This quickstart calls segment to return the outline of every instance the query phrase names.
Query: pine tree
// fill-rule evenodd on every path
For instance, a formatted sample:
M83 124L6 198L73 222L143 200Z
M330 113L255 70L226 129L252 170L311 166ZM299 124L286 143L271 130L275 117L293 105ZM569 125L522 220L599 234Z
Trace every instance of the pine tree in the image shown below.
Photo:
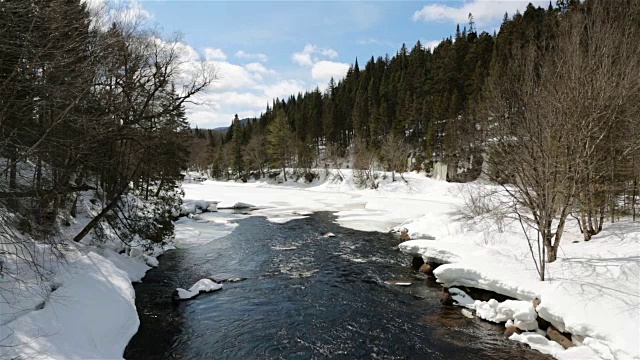
M233 121L232 136L232 142L233 160L232 165L234 171L238 177L242 177L244 170L244 166L242 150L243 142L243 125L241 124L237 114L236 114Z
M275 167L281 168L284 177L284 181L287 181L286 172L286 168L289 164L293 150L292 148L294 144L293 139L294 138L289 125L289 122L283 110L278 110L272 123L268 125L267 147L272 164Z

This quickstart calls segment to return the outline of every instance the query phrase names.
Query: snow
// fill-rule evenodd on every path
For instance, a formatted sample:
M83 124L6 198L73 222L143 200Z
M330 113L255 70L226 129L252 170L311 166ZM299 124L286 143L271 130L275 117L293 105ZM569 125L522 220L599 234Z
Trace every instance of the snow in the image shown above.
M497 302L494 298L487 302L476 300L473 305L476 311L476 315L481 318L490 321L498 323L503 322L509 322L509 325L513 325L522 330L534 330L538 328L537 317L537 313L533 306L532 302L526 301L521 301L507 300L501 303Z
M612 359L614 357L602 357L589 346L579 346L566 349L562 346L554 341L549 340L545 336L532 332L524 332L520 334L515 333L510 336L509 339L526 344L532 348L545 354L548 354L560 360L589 360Z
M256 207L254 205L242 202L238 202L234 204L232 208L235 209L247 209Z
M499 227L481 215L469 220L460 210L465 201L461 195L468 191L477 192L489 185L479 182L462 185L432 180L419 173L404 174L405 181L391 182L390 176L378 180L378 190L362 189L355 186L352 171L342 169L339 178L335 170L308 184L301 181L290 181L280 184L267 180L244 183L208 181L198 184L184 184L185 199L202 199L219 201L219 207L231 208L240 201L258 207L249 216L263 216L273 222L285 222L315 211L334 211L338 225L359 230L388 232L408 228L411 240L398 245L403 252L442 264L433 272L438 281L446 287L465 286L489 290L526 302L528 307L534 298L541 299L537 314L558 328L584 338L584 345L605 359L609 350L613 359L640 359L638 340L640 336L640 265L640 226L625 217L613 224L607 222L603 231L588 242L583 242L575 221L569 217L556 262L548 264L546 282L540 282L522 231L517 223L510 222L506 217ZM513 312L509 317L533 315L527 311L509 307ZM513 319L523 328L533 327L531 319ZM182 245L189 246L191 239L185 238ZM233 227L232 219L225 226ZM195 235L193 241L201 241Z
M184 300L192 299L198 295L202 292L209 292L218 290L222 289L223 285L215 282L209 279L204 278L198 281L187 290L181 288L177 288L178 298Z
M11 336L2 342L4 357L66 359L97 358L121 358L125 347L138 328L139 324L135 304L135 294L127 271L120 269L112 262L93 252L76 259L67 270L59 274L56 280L60 285L47 299L43 309L32 311L1 327L0 333Z
M557 354L564 351L564 347L556 342L552 341L541 335L534 332L527 332L520 334L514 333L508 339L518 341L528 345L532 348L545 354L551 355L557 358Z
M156 244L136 237L126 246L109 227L104 227L106 241L98 242L90 235L78 243L71 240L100 210L102 206L99 202L90 202L91 192L82 193L78 201L78 213L75 219L71 218L70 226L61 227L59 236L60 250L58 254L64 261L59 261L48 245L39 244L28 238L21 240L26 244L30 244L40 271L47 276L39 280L33 269L13 254L14 249L5 246L0 253L4 276L0 278L0 345L2 358L82 359L94 358L107 359L122 359L124 350L130 339L138 330L139 322L135 305L135 293L131 282L139 282L150 268L158 264L157 256L172 248L173 244Z
M217 211L217 203L219 202L213 201L209 201L200 199L198 200L188 200L184 201L180 208L180 214L173 213L174 217L181 216L186 216L195 214L199 212L213 212Z
M463 291L459 289L455 288L451 288L448 290L452 297L457 304L457 305L474 309L475 307L474 300L467 294Z
M140 282L150 268L145 261L142 254L137 254L135 251L133 256L128 256L114 252L113 250L107 249L101 249L100 251L101 255L126 273L130 282Z
M174 242L177 247L182 248L201 245L230 234L237 225L234 221L242 218L241 215L219 212L209 212L200 214L200 220L184 217L174 222L176 226L174 233Z
M559 259L548 266L547 282L540 282L529 255L522 245L526 243L517 232L496 235L503 240L487 244L476 236L463 231L434 240L414 240L400 245L401 250L411 255L421 254L425 259L445 263L433 272L439 282L448 287L457 285L474 287L493 291L521 300L529 301L537 297L542 301L537 310L539 315L560 330L595 340L610 350L613 359L639 358L640 318L638 310L640 304L639 271L638 267L640 226L633 226L627 221L607 225L605 231L589 242L571 243L578 235L574 229L568 231L562 244ZM596 347L595 342L587 342L588 346Z

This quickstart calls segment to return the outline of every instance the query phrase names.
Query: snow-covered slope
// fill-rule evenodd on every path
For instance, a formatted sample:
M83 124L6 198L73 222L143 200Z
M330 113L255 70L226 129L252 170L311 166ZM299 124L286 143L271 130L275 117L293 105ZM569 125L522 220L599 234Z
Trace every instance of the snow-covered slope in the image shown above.
M44 279L38 279L38 274L7 247L2 255L4 277L0 278L0 358L75 359L115 359L122 358L125 347L138 328L139 322L135 305L135 293L131 283L141 280L150 266L157 266L156 256L171 248L171 244L152 244L147 240L135 239L128 247L107 229L106 242L98 244L89 236L80 243L73 242L72 237L88 223L102 207L99 203L91 204L88 193L79 200L78 214L69 227L61 228L59 259L49 246L34 243L28 238L23 239L25 244L30 244L38 271L46 275Z

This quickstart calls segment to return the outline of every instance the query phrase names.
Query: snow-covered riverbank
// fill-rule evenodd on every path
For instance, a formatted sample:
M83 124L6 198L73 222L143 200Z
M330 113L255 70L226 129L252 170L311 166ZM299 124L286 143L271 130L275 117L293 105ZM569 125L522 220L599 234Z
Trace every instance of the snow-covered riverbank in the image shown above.
M551 344L542 344L544 350L559 358L640 359L640 276L640 225L624 219L614 224L607 223L603 232L588 243L584 243L575 223L570 222L562 242L558 260L548 267L547 282L539 281L526 241L518 224L505 223L500 229L486 220L462 220L458 211L463 203L461 195L465 186L479 186L475 184L462 185L430 180L421 174L405 174L406 181L383 181L377 190L362 190L354 188L350 170L341 170L344 181L318 180L311 184L292 182L282 184L266 181L244 183L211 181L183 185L186 199L220 200L219 207L229 207L240 201L262 208L252 214L266 216L270 221L284 222L314 211L337 211L337 222L343 226L360 230L381 231L397 230L406 227L414 240L400 245L404 252L449 264L439 267L434 274L444 286L461 285L490 290L522 300L542 299L538 313L559 329L572 333L576 344L583 345L573 350L562 350ZM536 337L514 336L521 341L539 341ZM198 239L197 231L191 234Z
M0 248L4 276L0 280L0 359L28 358L47 359L113 359L122 358L124 350L130 339L138 330L139 322L135 304L135 293L131 282L141 281L147 271L158 264L157 256L172 248L173 244L154 244L147 240L135 239L127 246L106 226L105 243L95 243L90 235L77 244L72 239L101 209L101 203L89 200L94 197L88 195L79 198L78 213L75 219L70 219L70 225L61 227L59 251L53 251L49 246L35 243L28 239L24 239L24 244L31 244L28 254L20 253L16 257L14 248ZM16 232L12 236L21 236Z

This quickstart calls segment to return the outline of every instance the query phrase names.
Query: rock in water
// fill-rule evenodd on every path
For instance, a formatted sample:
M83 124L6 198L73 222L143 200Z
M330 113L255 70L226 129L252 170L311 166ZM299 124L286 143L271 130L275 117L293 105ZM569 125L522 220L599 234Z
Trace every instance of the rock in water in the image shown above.
M503 334L504 337L509 338L512 334L516 333L520 334L522 331L518 328L515 326L512 325L507 327L506 328Z
M427 263L424 264L419 267L419 272L429 275L433 275L433 270L431 265Z
M443 292L441 302L443 305L447 305L450 306L454 305L454 301L452 296L449 292L448 288L444 287L443 288Z
M420 256L412 256L411 263L411 265L414 270L418 270L425 263L422 257Z
M334 234L330 232L327 233L323 236L326 237L335 237L335 234Z
M547 336L552 340L558 343L564 347L566 349L571 347L575 347L575 344L574 344L554 327L550 326L547 330Z

